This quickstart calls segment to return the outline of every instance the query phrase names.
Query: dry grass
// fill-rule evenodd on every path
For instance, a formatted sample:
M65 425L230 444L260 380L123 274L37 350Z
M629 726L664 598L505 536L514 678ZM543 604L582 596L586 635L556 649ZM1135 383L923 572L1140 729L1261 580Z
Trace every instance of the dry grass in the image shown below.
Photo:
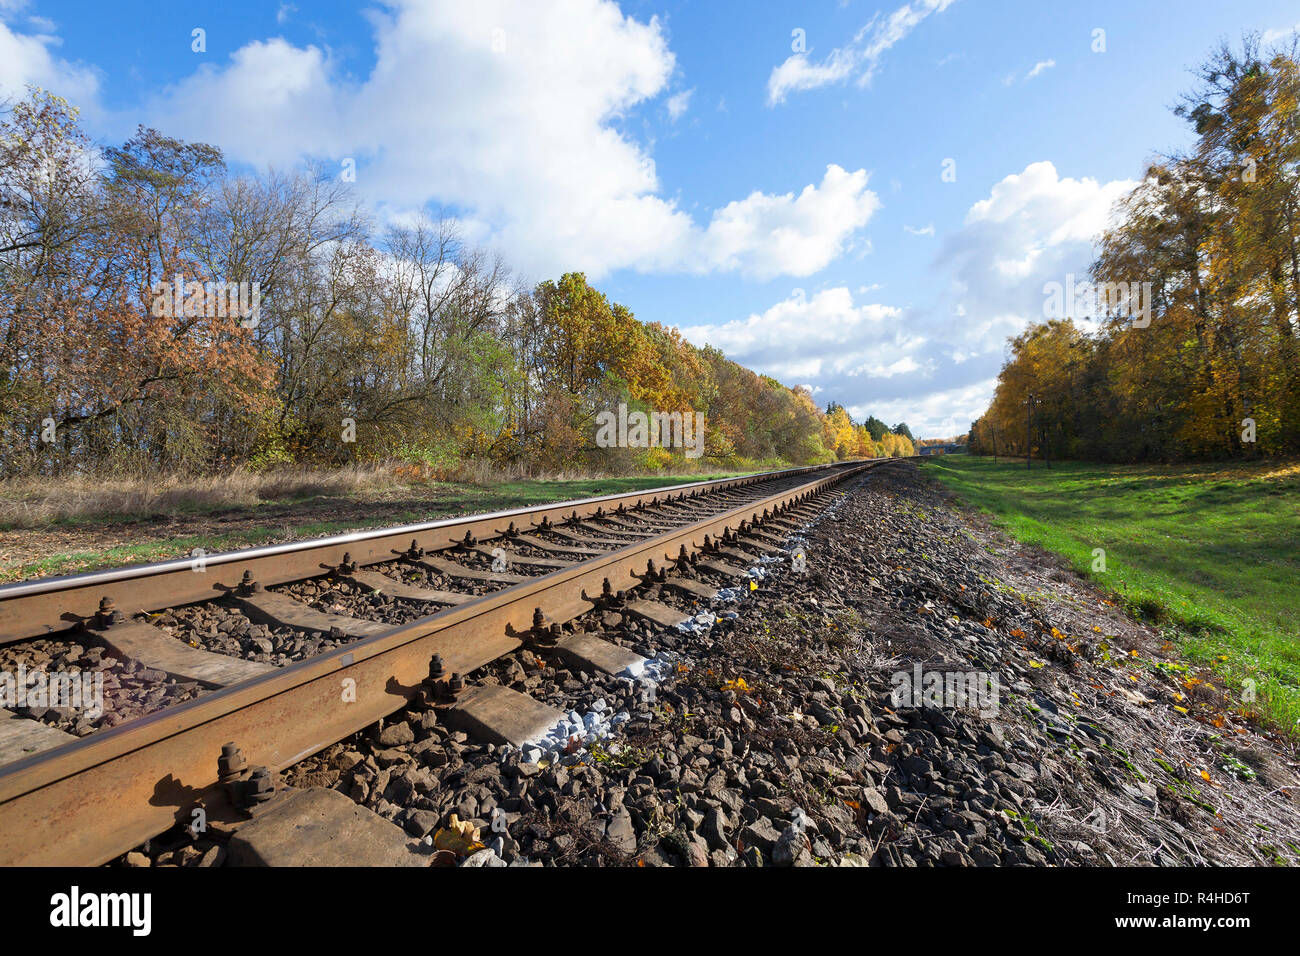
M259 473L239 468L222 474L149 478L107 478L80 476L57 478L15 478L0 482L0 527L33 527L90 516L147 516L201 512L254 505L264 501L350 493L391 484L395 481L390 465L359 465L327 470L300 470Z
M256 472L242 468L206 475L147 477L78 476L9 478L0 481L0 529L34 528L86 518L141 518L205 513L322 496L345 496L446 481L484 486L529 480L562 481L592 480L609 476L578 469L545 470L519 463L507 466L473 459L450 469L434 469L402 462L364 463L329 469L298 468ZM673 474L717 473L717 463L674 462Z

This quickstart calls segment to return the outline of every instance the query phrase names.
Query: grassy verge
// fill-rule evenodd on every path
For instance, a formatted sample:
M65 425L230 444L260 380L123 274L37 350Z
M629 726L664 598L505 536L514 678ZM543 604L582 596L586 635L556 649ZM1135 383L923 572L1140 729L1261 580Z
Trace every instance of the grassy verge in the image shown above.
M1068 462L1026 470L1023 462L954 455L926 463L924 473L943 482L967 504L990 514L996 523L1019 540L1055 552L1128 605L1134 613L1162 628L1189 659L1213 668L1235 687L1254 680L1259 715L1292 735L1300 731L1300 463L1199 464L1176 466L1121 466ZM1095 548L1104 550L1104 571L1101 566Z
M473 513L512 509L559 501L730 477L741 473L719 473L554 480L515 480L484 484L445 482L379 485L371 484L327 494L291 493L235 507L212 504L162 507L157 511L98 514L82 513L49 522L38 528L9 529L4 539L24 556L6 560L0 539L0 583L74 573L186 556L199 547L210 553L277 542L322 536L363 528L405 524Z
M679 468L672 472L635 472L614 477L577 473L525 473L520 466L506 468L472 460L447 475L418 466L394 462L363 463L328 469L296 468L254 472L241 467L207 474L142 477L75 475L60 477L17 477L0 480L0 532L25 528L72 527L147 518L220 514L235 509L265 507L296 503L323 496L420 497L525 495L556 484L574 488L601 487L628 480L637 488L789 467L783 463L739 461L716 465Z

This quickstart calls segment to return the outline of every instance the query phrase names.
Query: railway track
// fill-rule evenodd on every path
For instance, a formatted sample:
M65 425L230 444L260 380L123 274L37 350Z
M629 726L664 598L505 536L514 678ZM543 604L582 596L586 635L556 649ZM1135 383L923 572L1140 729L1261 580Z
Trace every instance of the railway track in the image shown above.
M195 816L238 825L272 802L278 773L413 703L436 710L439 719L493 745L528 746L556 717L555 710L496 683L475 683L474 672L521 649L569 662L580 672L635 675L648 663L640 655L601 636L599 614L614 612L660 628L682 624L803 524L835 485L883 460L779 472L488 514L0 587L0 673L30 662L34 670L72 663L104 677L103 713L89 718L84 708L38 705L0 713L0 865L98 865Z

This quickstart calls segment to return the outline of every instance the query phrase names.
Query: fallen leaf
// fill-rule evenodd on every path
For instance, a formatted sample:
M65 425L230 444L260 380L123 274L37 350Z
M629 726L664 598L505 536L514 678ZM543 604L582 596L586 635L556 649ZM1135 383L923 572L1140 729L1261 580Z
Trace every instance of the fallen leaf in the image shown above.
M434 838L434 847L440 850L449 850L461 856L467 856L485 847L480 840L480 830L469 821L460 821L456 814L451 814L448 826L437 831Z

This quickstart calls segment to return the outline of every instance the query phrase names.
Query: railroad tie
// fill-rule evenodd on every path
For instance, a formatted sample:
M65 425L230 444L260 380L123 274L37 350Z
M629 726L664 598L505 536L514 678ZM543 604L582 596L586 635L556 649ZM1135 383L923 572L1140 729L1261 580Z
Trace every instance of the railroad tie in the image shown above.
M282 626L304 631L329 634L336 630L348 637L368 637L386 633L392 629L392 625L350 617L345 615L318 611L283 594L265 591L245 596L232 592L231 596L248 615L272 626Z
M212 687L223 687L256 677L277 669L273 665L241 659L200 649L184 643L159 627L143 622L130 621L90 630L117 655L139 661L147 666L181 679L197 681Z
M287 791L249 822L242 824L231 837L228 845L229 865L284 867L319 866L327 867L342 866L425 867L429 865L432 850L423 851L401 828L335 790L313 788Z
M503 572L484 571L479 569L466 567L455 562L430 554L412 560L414 564L447 576L469 580L505 583L518 583L528 580L527 576Z
M689 619L690 615L684 613L670 606L655 601L645 600L633 600L627 602L624 608L626 611L664 627L672 627Z
M755 531L753 532L747 532L741 535L742 539L752 539L760 544L770 548L784 548L786 539L760 532Z
M718 548L718 553L723 556L733 558L743 563L747 566L752 566L760 562L760 556L737 548L727 547L723 546Z
M581 671L599 670L612 675L627 674L632 677L640 676L647 659L623 647L589 633L583 632L565 636L556 643L555 650L567 662Z
M476 595L419 587L395 580L377 572L360 570L340 575L341 580L349 581L366 590L402 599L457 605L462 604L474 599Z
M606 516L598 520L606 522L613 526L613 530L623 533L651 536L662 531L670 530L669 526L655 524L648 522L635 523L610 516ZM655 530L646 531L647 526Z
M710 571L726 577L739 577L745 574L747 569L723 562L710 559L701 559L694 565L698 568Z
M458 694L454 705L443 711L441 717L448 727L462 731L476 739L495 744L509 743L518 747L538 738L554 728L566 716L562 712L521 693L500 685L480 685L466 688Z
M508 561L513 564L557 569L570 567L577 562L550 558L541 558L520 554L498 546L478 545L471 549L488 557L495 557L494 551L499 550L503 551Z
M20 716L4 709L0 709L0 765L7 764L39 752L45 751L79 739L73 735L40 721Z
M521 534L513 539L545 551L561 554L590 555L599 555L607 552L601 550L575 546L563 545L529 534Z
M629 542L616 539L579 534L561 528L552 528L552 532L569 541L575 542L580 545L602 545L623 547L629 544Z
M670 577L664 582L664 586L672 588L699 600L711 600L717 597L718 591L714 588L708 585L690 578L678 577Z

